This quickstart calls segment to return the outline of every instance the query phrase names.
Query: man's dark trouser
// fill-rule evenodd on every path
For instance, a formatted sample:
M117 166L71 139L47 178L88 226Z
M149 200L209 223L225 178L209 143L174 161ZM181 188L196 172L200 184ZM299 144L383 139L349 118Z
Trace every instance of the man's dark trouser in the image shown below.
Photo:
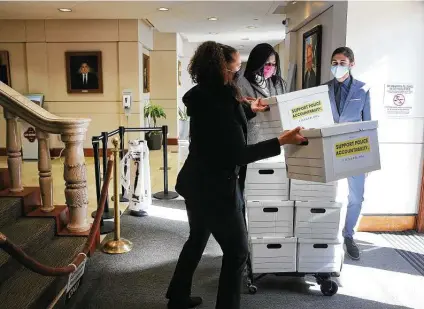
M229 205L227 210L220 211L211 205L206 208L186 200L187 211L190 228L190 235L182 250L172 279L166 295L168 299L186 299L191 295L192 278L195 270L201 258L210 235L211 233L219 244L223 252L222 266L219 281L219 285L216 304L216 309L240 309L241 280L248 254L248 247L247 236L244 219L240 208L233 205Z

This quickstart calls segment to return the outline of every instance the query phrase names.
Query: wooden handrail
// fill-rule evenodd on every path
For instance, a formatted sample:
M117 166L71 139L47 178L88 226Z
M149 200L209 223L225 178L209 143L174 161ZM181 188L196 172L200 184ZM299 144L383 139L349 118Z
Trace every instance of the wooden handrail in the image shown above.
M14 193L23 191L21 176L22 165L21 140L17 121L18 117L34 127L38 141L38 154L39 158L38 167L42 206L39 208L44 212L54 211L53 198L53 189L49 141L49 134L60 134L61 139L65 146L64 177L66 188L64 193L69 212L69 222L67 226L68 231L77 233L88 231L90 227L87 220L88 196L85 161L83 148L83 144L90 119L67 118L55 116L5 84L0 81L0 104L4 109L4 115L6 119L6 144L8 160L8 167L11 185L9 190ZM27 134L34 134L33 130Z
M62 276L67 275L76 270L76 269L83 261L93 246L100 227L101 218L103 214L105 203L108 196L108 190L111 179L113 168L113 158L112 155L109 159L107 167L107 174L102 187L101 198L96 215L87 240L83 249L82 252L75 256L72 262L68 266L58 267L53 267L42 264L28 255L16 245L9 241L4 234L0 233L0 248L1 248L24 266L32 271L45 276Z
M75 118L68 118L56 116L52 114L29 99L0 81L0 105L10 113L17 116L37 128L45 132L53 134L62 134L66 132L86 131L91 119Z

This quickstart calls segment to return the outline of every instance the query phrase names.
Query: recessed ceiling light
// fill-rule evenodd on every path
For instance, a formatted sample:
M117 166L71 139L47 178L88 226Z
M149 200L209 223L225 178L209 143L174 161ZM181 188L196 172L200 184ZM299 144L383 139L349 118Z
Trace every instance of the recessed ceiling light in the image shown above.
M252 20L257 21L260 19L256 18Z
M58 10L61 12L72 12L72 9L68 8L59 8Z
M244 45L240 45L237 47L241 48L244 48Z
M241 38L241 40L245 40L246 41L250 39L248 38L244 37L246 38Z
M217 35L219 33L217 32L209 32L209 34L213 35Z
M216 17L209 17L208 20L211 21L216 21L219 19Z
M258 27L254 26L247 26L248 29L255 29Z
M157 9L160 11L169 11L169 8L161 7Z
M296 4L297 2L298 1L293 1L292 4Z

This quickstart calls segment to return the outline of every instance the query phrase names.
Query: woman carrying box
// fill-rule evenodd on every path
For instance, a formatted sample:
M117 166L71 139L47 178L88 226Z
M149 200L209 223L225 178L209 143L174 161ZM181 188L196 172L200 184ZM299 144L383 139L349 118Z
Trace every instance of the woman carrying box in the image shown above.
M238 179L239 168L252 162L280 154L282 144L299 144L306 140L299 133L300 128L285 132L278 137L251 145L246 144L247 121L239 91L233 80L241 65L240 55L234 48L214 42L205 42L198 47L189 65L189 72L193 81L197 85L184 95L183 101L191 118L189 155L177 178L176 191L185 198L190 231L190 235L182 250L172 279L166 295L169 300L168 308L181 309L197 307L202 301L200 297L191 297L192 278L211 233L218 242L223 252L223 258L216 304L216 309L240 309L241 280L248 253L247 231L242 213L242 200Z

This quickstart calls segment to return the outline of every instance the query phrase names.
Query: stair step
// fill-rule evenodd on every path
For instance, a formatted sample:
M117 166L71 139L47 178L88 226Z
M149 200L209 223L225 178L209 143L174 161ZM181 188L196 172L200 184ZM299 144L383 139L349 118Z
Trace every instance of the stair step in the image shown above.
M55 234L55 222L54 218L21 218L14 223L6 226L1 229L1 232L6 235L8 239L26 252L27 254L32 255L44 247L50 242L51 242ZM23 266L19 263L8 255L8 254L1 250L0 253L0 286L17 271Z
M1 309L26 309L45 308L49 305L59 292L66 285L68 276L58 277L53 277L43 276L33 272L25 268L22 268L5 282L0 290ZM39 262L52 267L62 267L68 265L77 254L82 250L87 237L55 237L53 241L41 250L36 253L33 257Z
M19 198L1 197L0 200L0 229L4 226L11 223L16 221L21 215L22 217L22 206L21 199Z

